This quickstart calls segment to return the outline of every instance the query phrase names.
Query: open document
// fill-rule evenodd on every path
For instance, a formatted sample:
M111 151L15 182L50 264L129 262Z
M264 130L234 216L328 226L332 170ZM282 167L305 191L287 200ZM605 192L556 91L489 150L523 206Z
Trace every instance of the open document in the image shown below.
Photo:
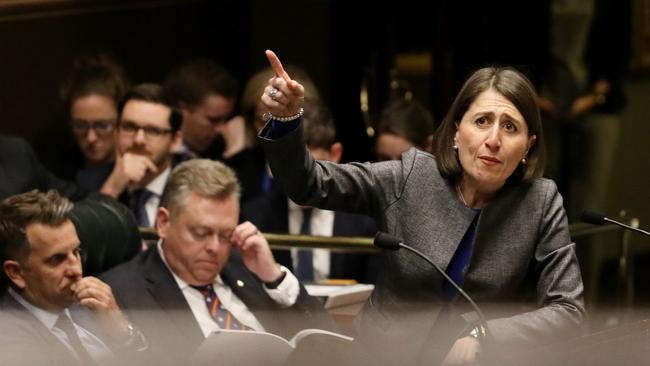
M193 365L264 365L268 366L275 365L283 365L297 349L301 348L303 343L334 345L337 343L348 344L352 342L353 338L340 334L320 329L304 329L297 333L289 341L275 334L265 332L238 330L224 330L216 331L205 339L189 363Z

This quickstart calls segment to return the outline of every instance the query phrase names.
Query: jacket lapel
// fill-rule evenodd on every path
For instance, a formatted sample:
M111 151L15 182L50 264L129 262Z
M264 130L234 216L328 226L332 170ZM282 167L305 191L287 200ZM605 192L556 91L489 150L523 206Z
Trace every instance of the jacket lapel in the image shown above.
M160 308L161 312L165 319L177 329L178 333L190 344L200 344L204 338L200 327L180 289L179 289L173 276L167 268L160 257L155 247L152 247L143 267L147 282L146 286L148 292Z
M472 209L464 205L456 196L455 188L444 184L445 189L441 189L436 195L444 195L444 199L431 202L431 212L426 212L414 213L421 217L417 220L430 221L428 222L422 222L422 227L431 227L434 229L428 232L420 231L423 236L419 239L424 243L428 243L424 247L424 253L428 255L434 262L440 266L442 270L446 270L463 237L469 228L477 213ZM434 209L437 205L440 209ZM440 207L441 203L445 207Z
M70 364L75 364L78 362L70 352L68 348L40 321L28 310L15 300L6 290L0 301L0 308L3 314L0 316L11 316L17 318L28 327L29 335L32 339L39 349L35 349L35 352L51 352L50 357L59 358L58 361L64 361ZM5 329L2 331L12 331ZM24 333L22 329L20 333ZM56 359L51 361L57 361Z

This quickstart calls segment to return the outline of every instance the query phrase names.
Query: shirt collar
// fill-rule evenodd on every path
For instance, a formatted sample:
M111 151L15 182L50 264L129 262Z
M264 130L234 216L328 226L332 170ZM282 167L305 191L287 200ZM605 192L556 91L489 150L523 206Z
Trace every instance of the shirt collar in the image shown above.
M169 176L171 172L171 166L169 166L164 170L146 186L146 189L151 192L158 196L162 195Z
M303 210L307 208L312 208L312 216L310 217L315 217L316 215L323 214L328 212L332 212L334 211L324 210L315 207L303 206L299 205L291 200L292 199L288 199L288 207L290 212L294 212L298 211L300 212Z
M182 142L178 149L175 152L175 154L186 155L193 159L194 158L199 158L199 155L195 152L190 149L184 142Z
M25 298L10 287L7 292L17 301L23 306L42 323L50 330L52 330L58 318L62 312L55 312L48 310L40 308L28 302ZM63 312L70 316L68 309L64 309Z
M302 206L294 202L290 199L288 199L289 205L289 210L293 212L294 211L302 211L303 209L310 208L307 206ZM314 212L319 209L315 208L312 208L313 212Z

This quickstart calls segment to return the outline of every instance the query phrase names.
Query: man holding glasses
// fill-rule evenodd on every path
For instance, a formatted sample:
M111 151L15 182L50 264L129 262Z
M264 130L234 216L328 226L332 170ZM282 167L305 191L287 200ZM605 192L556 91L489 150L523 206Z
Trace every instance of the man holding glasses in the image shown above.
M167 103L160 85L147 83L135 86L127 94L120 106L119 120L116 128L117 156L112 172L101 188L102 193L121 199L133 209L137 221L140 226L153 226L160 199L171 170L173 157L172 151L181 144L181 135L179 131L182 121L182 114Z

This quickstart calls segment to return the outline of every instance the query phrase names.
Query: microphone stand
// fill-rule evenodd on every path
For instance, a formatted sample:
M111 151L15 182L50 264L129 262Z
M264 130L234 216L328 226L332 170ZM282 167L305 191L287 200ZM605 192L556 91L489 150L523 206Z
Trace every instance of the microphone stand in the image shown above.
M478 306L466 292L452 279L443 271L431 260L428 257L418 250L400 242L398 245L399 247L407 250L417 255L426 261L438 271L448 283L450 283L461 295L464 299L468 301L476 312L479 319L480 326L479 333L480 338L487 338L489 334L489 331L486 319L484 315Z
M621 222L614 220L611 219L607 217L604 217L604 221L608 223L614 224L632 231L643 234L647 236L650 236L650 232L641 229L630 225L625 224Z
M630 259L630 250L628 240L628 234L631 232L636 232L650 237L650 232L638 228L638 219L631 219L632 226L619 221L611 219L600 213L588 210L583 210L581 214L580 220L586 223L597 225L612 224L624 228L622 235L621 246L621 253L619 259L619 284L623 287L624 291L623 298L619 297L619 301L625 304L626 310L621 317L627 319L631 310L634 298L634 279L633 275L634 271L633 267L634 263Z

